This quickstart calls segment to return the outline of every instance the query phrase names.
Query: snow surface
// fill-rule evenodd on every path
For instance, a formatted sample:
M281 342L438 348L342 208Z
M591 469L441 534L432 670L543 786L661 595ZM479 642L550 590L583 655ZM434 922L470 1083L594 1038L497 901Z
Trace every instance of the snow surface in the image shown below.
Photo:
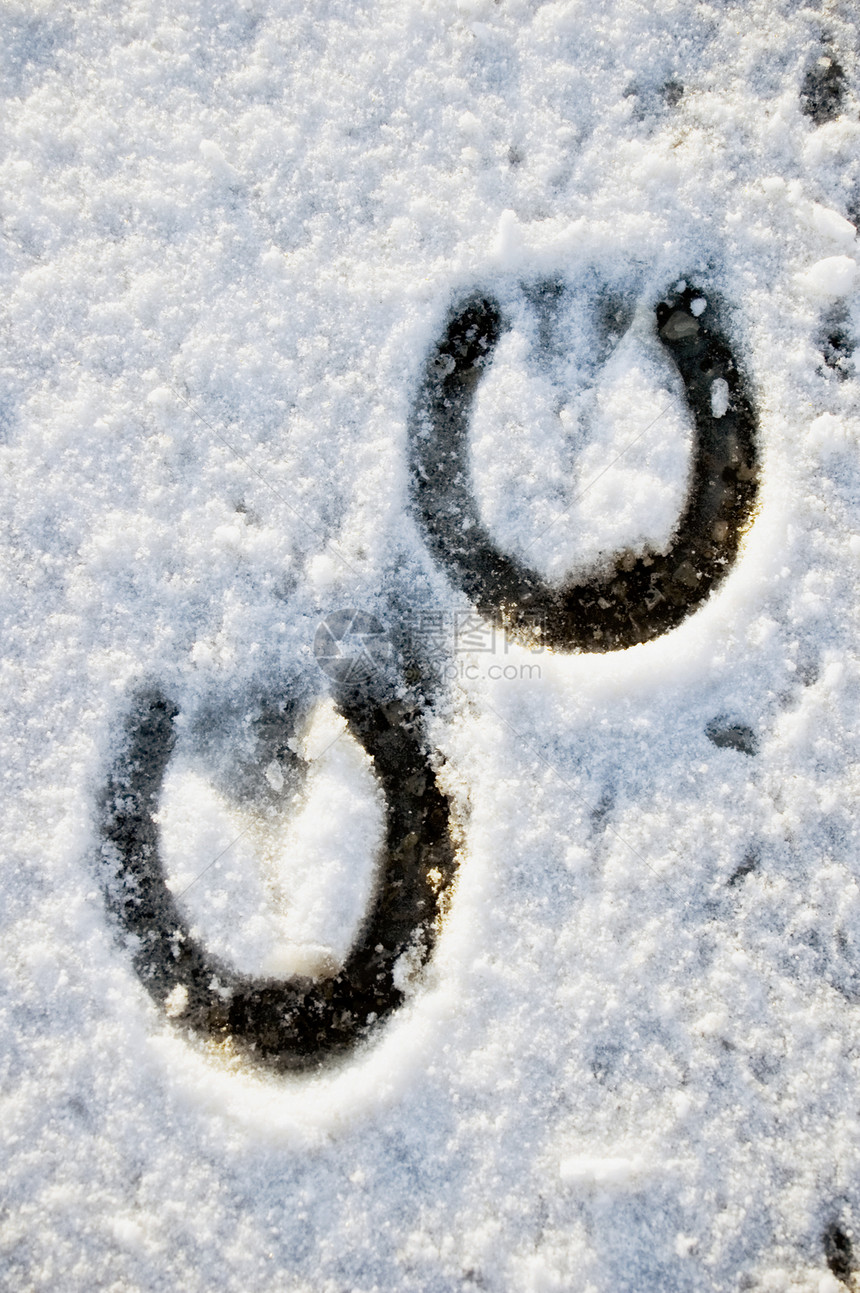
M860 859L857 835L860 753L858 380L850 362L825 364L832 337L856 338L860 141L857 11L845 3L527 0L52 2L8 0L0 13L0 311L4 646L0 1273L10 1290L439 1291L836 1290L821 1235L835 1222L860 1245ZM612 656L532 656L512 645L502 663L540 664L540 676L492 679L484 655L437 699L430 725L462 833L460 883L431 964L396 1018L340 1070L276 1081L215 1060L154 1009L106 917L97 868L98 798L135 688L157 684L190 713L264 691L318 703L313 782L287 822L255 824L231 854L250 812L178 753L161 810L174 891L228 850L180 899L205 940L249 966L342 958L370 888L382 813L372 768L346 740L324 754L327 685L311 654L320 616L353 605L389 620L394 604L454 605L408 514L406 426L421 368L453 301L474 287L510 301L516 317L480 392L473 437L475 491L496 540L555 580L614 545L667 541L684 488L690 436L676 382L648 336L646 312L681 277L730 304L733 341L757 398L764 466L759 514L732 575L706 606L661 640ZM818 124L801 111L801 87L824 48L845 70L843 111ZM571 290L542 348L532 286L558 278ZM604 288L629 311L617 342L588 313ZM755 755L709 740L714 724L754 731Z
M205 769L178 752L171 761L163 786L160 810L161 849L169 888L178 898L193 935L202 937L209 949L248 975L278 976L327 974L342 966L369 902L374 878L374 862L382 841L382 809L370 761L328 703L318 706L301 746L313 769L304 795L293 796L285 811L264 813L252 801L245 805L232 803L211 784ZM285 784L280 767L274 761L262 773L277 791Z

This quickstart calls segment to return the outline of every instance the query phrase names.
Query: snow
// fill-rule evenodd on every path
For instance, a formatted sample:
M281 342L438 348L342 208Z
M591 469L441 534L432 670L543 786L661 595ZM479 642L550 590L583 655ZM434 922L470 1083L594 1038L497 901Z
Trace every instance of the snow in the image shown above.
M831 298L843 297L850 292L856 280L858 266L855 260L848 256L831 256L816 262L799 279L811 294Z
M232 802L206 778L205 764L176 752L165 779L159 813L162 849L169 887L190 919L192 930L211 950L245 973L269 976L329 974L342 965L369 902L381 834L381 808L370 762L328 703L314 714L300 744L312 772L303 794L291 797L283 809L264 813L255 806ZM261 770L275 791L283 789L284 775L276 763Z
M563 0L301 0L11 3L0 13L0 239L3 671L1 1270L6 1288L342 1293L469 1290L832 1290L847 1287L824 1236L836 1225L860 1261L860 855L860 658L857 221L860 216L860 30L850 6ZM407 608L465 609L422 543L409 508L407 425L421 371L455 300L491 292L512 318L476 398L471 435L473 489L494 542L557 584L623 548L667 543L689 480L690 424L677 376L653 333L653 306L682 279L725 315L757 406L763 467L758 514L726 583L682 626L646 645L607 655L533 653L496 635L494 660L450 636L454 678L434 692L427 723L460 848L460 876L430 965L397 964L406 1003L345 1062L319 1072L275 1077L185 1035L182 992L155 1008L106 909L99 856L100 799L134 695L158 686L182 711L158 817L171 890L202 943L246 973L329 975L346 958L374 890L385 809L371 761L334 712L312 642L326 613L357 606L395 628ZM239 794L247 715L260 698L300 706L294 753L309 763L301 785L268 757ZM806 115L800 93L821 57L839 58L846 88L838 110ZM755 754L713 739L730 728L753 733ZM537 289L564 286L554 314ZM711 392L715 419L730 408L721 386Z
M516 553L552 581L563 581L575 568L591 569L602 554L643 545L647 537L655 547L668 543L683 503L687 481L690 430L677 377L642 319L634 321L611 350L597 369L590 351L596 315L580 297L562 335L569 346L559 373L537 367L527 335L515 328L503 338L489 374L479 388L472 424L473 473L480 510L501 550ZM507 451L499 454L499 436Z
M560 1166L560 1174L563 1181L587 1183L624 1187L631 1183L634 1178L641 1175L645 1165L638 1160L616 1156L605 1158L575 1157L563 1160Z
M728 383L724 379L718 378L711 384L711 407L714 418L720 418L724 416L729 406L729 397L730 395Z

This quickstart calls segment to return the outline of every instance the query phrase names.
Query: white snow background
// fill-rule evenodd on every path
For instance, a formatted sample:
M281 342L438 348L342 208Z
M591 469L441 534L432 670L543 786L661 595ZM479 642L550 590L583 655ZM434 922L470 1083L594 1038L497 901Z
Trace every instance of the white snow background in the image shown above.
M858 380L824 364L822 333L832 319L857 336L855 222L860 194L857 10L850 4L491 0L192 0L80 3L6 0L0 10L0 392L3 600L0 1276L8 1290L420 1291L835 1290L821 1235L835 1221L860 1244L860 756ZM453 301L475 287L520 302L474 412L475 492L498 543L556 579L618 546L668 538L683 496L690 431L676 385L641 314L682 277L721 294L760 417L763 472L759 515L730 578L704 608L659 641L611 656L540 656L541 678L490 681L484 667L440 697L431 726L462 831L460 884L434 958L407 1004L363 1051L327 1074L274 1079L220 1063L155 1010L104 913L96 865L98 800L135 687L155 681L186 707L292 685L320 698L310 744L334 722L310 647L321 615L347 605L386 615L397 587L450 605L453 595L409 518L406 425L423 364ZM367 901L381 816L371 767L345 737L278 838L252 836L182 900L203 941L251 969L343 955ZM178 889L241 830L238 810L179 760L166 787L161 830ZM526 284L553 277L626 295L640 318L604 361L585 308L560 322L559 362L537 363ZM847 73L842 115L818 127L799 106L806 70L830 50ZM705 733L714 718L753 729L759 753L715 747Z

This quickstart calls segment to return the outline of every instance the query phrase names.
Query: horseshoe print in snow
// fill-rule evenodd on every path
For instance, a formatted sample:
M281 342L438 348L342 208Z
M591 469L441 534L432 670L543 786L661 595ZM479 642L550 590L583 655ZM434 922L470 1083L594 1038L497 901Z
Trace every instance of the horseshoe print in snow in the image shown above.
M176 708L160 692L138 695L104 796L102 827L107 902L127 936L136 971L152 997L180 1027L222 1043L276 1071L309 1069L347 1052L405 999L398 964L405 955L411 970L427 962L456 871L447 799L438 788L424 748L420 710L378 695L367 685L341 688L337 704L350 732L371 758L386 799L385 841L375 896L357 941L341 969L330 977L257 978L239 973L199 945L168 886L161 856L157 815L164 776L174 748ZM694 422L693 464L687 502L668 552L623 557L613 574L554 591L538 575L497 550L480 520L468 480L468 422L476 389L504 326L499 308L488 299L470 299L455 313L427 368L412 426L413 500L432 552L480 611L528 641L537 616L545 643L562 650L608 651L653 638L673 627L708 596L733 562L754 506L757 478L754 416L712 300L706 321L692 309L697 294L689 288L657 306L657 335L679 369ZM260 714L264 767L274 752L291 774L300 762L290 749L295 717L286 705ZM725 383L719 408L711 396L717 381Z
M737 555L741 537L752 517L757 491L756 421L740 368L735 361L721 323L719 308L709 293L706 312L696 315L693 306L701 294L689 287L668 296L656 309L656 333L681 376L693 423L692 462L687 500L668 551L623 555L610 573L552 589L537 572L497 549L481 520L471 487L469 464L469 422L475 395L506 322L492 299L471 297L457 308L429 361L411 424L412 503L432 554L481 613L527 644L533 644L536 623L543 643L560 651L606 652L648 641L675 627L706 598L727 573ZM713 399L715 381L728 402Z
M234 1049L276 1071L306 1069L345 1052L404 1001L396 964L404 953L416 968L429 958L443 904L455 877L455 856L449 833L447 800L437 787L422 743L420 714L393 700L386 704L358 689L338 701L351 733L371 757L386 800L385 839L375 897L360 934L342 969L331 978L258 979L240 974L204 950L192 935L167 882L160 852L156 816L162 783L174 746L176 709L162 694L139 695L127 726L127 741L109 779L103 823L107 902L130 940L136 972L156 1003L165 1008L176 1024L209 1039L230 1043ZM298 762L287 744L294 731L289 713L277 712L263 716L271 749L283 760Z

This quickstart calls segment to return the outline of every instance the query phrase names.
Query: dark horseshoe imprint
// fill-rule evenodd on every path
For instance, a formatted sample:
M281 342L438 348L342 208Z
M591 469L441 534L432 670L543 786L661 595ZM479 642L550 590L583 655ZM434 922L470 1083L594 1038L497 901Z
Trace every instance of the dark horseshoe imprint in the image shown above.
M420 709L375 695L373 682L341 688L336 703L351 732L371 758L386 799L385 856L371 909L343 968L329 978L261 979L239 973L197 944L166 881L155 818L165 772L174 748L176 707L159 692L138 696L127 724L125 745L110 775L104 801L103 833L107 903L126 933L136 971L151 995L180 1026L224 1044L276 1071L307 1069L345 1053L405 1000L400 958L413 969L427 962L456 872L448 800L438 788L423 745ZM706 322L690 308L698 294L687 288L656 307L657 334L679 370L694 419L692 484L670 551L623 557L612 574L554 591L535 573L498 551L481 523L469 484L468 439L470 412L477 385L505 325L498 307L490 299L469 299L455 313L427 368L412 425L413 500L432 552L482 613L527 640L537 618L544 642L557 648L605 651L648 640L675 626L708 595L732 563L756 499L755 420L712 300ZM289 752L296 716L287 703L260 713L256 731L294 781L296 757ZM720 417L711 410L712 384L719 378L728 385L728 406ZM239 793L251 775L249 765L236 774Z
M175 742L174 721L178 710L160 693L138 697L127 727L127 743L109 778L103 823L104 861L112 873L106 885L107 902L130 940L136 972L157 1004L168 1009L176 1024L232 1047L274 1070L304 1070L347 1051L403 1002L405 992L398 986L397 959L408 952L411 967L425 963L431 953L439 920L457 870L446 798L438 788L422 742L420 714L395 701L384 703L357 689L337 701L350 731L371 757L386 798L385 844L376 894L359 937L342 970L331 978L258 979L237 973L196 943L165 880L155 819L163 779ZM270 734L280 720L284 750L294 726L288 714L273 718L266 716Z
M680 373L694 424L691 480L687 501L668 553L623 554L612 572L558 589L550 588L538 573L497 549L479 515L469 477L469 424L476 391L506 324L499 307L491 298L470 297L457 308L427 365L411 423L411 488L414 509L432 554L481 613L527 644L534 644L537 623L543 643L560 650L609 651L648 641L677 626L722 580L736 557L743 532L752 518L757 492L756 420L742 373L734 359L721 324L719 306L708 293L706 311L697 317L690 308L701 293L689 287L668 297L656 307L656 333ZM721 417L712 411L712 386L719 378L728 385L729 405Z

